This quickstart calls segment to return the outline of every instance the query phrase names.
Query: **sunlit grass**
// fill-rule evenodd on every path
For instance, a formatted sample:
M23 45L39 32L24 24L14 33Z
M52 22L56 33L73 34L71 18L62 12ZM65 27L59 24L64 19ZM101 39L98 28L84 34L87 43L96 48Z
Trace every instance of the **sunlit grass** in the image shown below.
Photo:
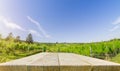
M110 60L117 63L120 63L120 54L117 55Z

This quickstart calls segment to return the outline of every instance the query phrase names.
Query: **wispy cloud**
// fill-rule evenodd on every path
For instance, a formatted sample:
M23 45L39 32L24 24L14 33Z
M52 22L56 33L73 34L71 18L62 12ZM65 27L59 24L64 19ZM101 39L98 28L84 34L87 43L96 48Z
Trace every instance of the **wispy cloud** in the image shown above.
M41 33L47 38L50 38L50 35L48 35L41 25L40 24L40 23L36 21L29 16L27 16L28 20L35 24L38 28Z
M112 32L118 29L120 27L118 25L116 26L109 30Z
M120 28L120 17L119 17L114 21L112 22L114 23L112 23L114 27L108 31L114 32L112 31L115 31Z
M14 29L14 30L17 29L23 31L25 31L25 29L20 26L19 25L15 23L10 21L7 19L3 17L0 17L0 22L3 22L1 23L7 27L7 28Z
M118 17L112 24L116 25L119 24L120 24L120 17Z
M35 31L37 30L30 29L30 30L22 28L21 26L13 22L10 22L12 21L6 18L1 16L0 18L0 22L3 22L1 23L0 24L5 26L7 28L15 30L20 30L21 31L28 32L38 37L42 37L39 32Z

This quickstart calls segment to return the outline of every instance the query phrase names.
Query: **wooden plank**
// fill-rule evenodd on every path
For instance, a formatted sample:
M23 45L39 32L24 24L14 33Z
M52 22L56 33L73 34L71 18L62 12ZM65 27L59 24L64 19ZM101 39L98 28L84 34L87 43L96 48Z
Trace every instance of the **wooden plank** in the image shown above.
M107 61L100 59L90 57L86 56L79 55L75 54L72 55L79 59L90 64L94 66L95 64L95 66L99 65L97 66L101 65L105 66L104 65L106 66L107 65L120 65L120 64L108 61Z
M60 71L91 71L91 67L89 66L85 66L87 65L83 66L60 66Z
M75 57L74 54L70 53L59 53L59 57L60 67L60 71L90 71L91 69L91 64L87 63L83 61L78 58Z
M3 65L5 66L0 66L0 71L28 71L26 66L22 66L10 65Z
M46 53L46 56L45 54L43 58L39 58L34 61L33 61L28 65L32 65L32 68L29 69L35 68L34 66L40 66L41 69L39 70L44 71L59 71L59 65L58 58L58 54L56 53ZM35 70L37 71L37 69ZM33 70L34 70L35 69L33 69Z
M44 66L43 71L60 71L59 66Z
M13 60L5 63L1 63L0 65L31 65L31 63L34 63L32 62L39 60L37 59L45 58L43 57L49 53L40 53L38 54L37 54L30 56L19 59Z
M51 53L47 55L46 55L43 60L44 70L45 71L59 71L59 67L58 54L56 53Z
M43 66L28 66L27 71L43 71Z
M75 57L84 62L87 63L91 64L91 71L120 71L120 64L116 63L103 60L95 58L85 56L74 54L73 53L73 58L75 55Z
M85 65L90 66L92 64L87 63L75 56L73 55L75 54L69 53L59 53L59 58L60 66L63 66L61 65L66 66L70 66L68 65L73 66L80 66L84 65L85 67Z
M120 66L116 65L118 66L113 65L112 67L112 65L108 65L104 66L100 65L102 66L93 66L92 70L90 71L120 71Z

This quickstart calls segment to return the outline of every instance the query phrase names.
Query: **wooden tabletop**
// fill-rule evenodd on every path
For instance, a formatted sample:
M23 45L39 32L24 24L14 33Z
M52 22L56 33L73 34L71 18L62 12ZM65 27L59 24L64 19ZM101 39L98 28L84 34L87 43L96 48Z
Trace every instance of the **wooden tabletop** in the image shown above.
M76 54L70 53L40 53L35 55L34 55L20 59L14 60L9 62L3 63L0 64L0 71L120 71L120 64L107 61L99 59L89 57Z

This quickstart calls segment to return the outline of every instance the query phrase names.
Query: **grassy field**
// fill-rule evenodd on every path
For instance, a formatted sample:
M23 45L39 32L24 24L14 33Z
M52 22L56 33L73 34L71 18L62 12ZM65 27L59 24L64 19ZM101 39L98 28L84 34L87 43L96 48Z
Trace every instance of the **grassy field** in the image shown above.
M15 59L21 58L24 57L38 53L43 52L61 52L74 53L82 55L89 56L102 59L114 61L112 62L119 62L120 64L120 41L119 39L115 39L113 40L100 42L86 43L35 43L29 44L23 41L18 42L12 41L7 41L3 39L1 40L0 41L0 63L3 62L9 61Z

